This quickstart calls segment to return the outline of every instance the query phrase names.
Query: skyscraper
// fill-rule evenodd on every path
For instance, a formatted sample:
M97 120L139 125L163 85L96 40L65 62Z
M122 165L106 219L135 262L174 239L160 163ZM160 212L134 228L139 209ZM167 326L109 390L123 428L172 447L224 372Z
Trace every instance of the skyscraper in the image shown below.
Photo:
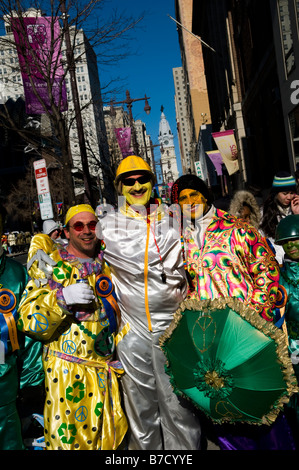
M183 67L177 67L173 69L173 73L175 92L175 103L177 126L181 159L183 174L187 173L190 168L191 170L192 145L195 146L192 142L192 134L190 130L190 112L188 112L188 98L186 82Z

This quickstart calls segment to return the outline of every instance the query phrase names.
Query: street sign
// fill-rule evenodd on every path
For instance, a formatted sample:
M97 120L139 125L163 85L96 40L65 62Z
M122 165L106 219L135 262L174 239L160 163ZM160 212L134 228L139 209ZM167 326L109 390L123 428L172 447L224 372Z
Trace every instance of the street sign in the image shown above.
M39 202L40 211L42 220L53 219L53 212L50 192L47 172L45 159L41 159L33 162L35 174L35 177Z
M195 166L196 174L199 178L204 179L203 176L202 165L200 161L196 161L194 162Z
M51 197L50 193L44 193L46 194L41 194L37 197L39 197L39 205L40 209L41 217L42 220L53 219L53 211L52 206Z
M33 166L34 164L35 176L36 182L38 195L46 193L49 193L49 187L48 178L47 174L46 163L44 159L34 161Z

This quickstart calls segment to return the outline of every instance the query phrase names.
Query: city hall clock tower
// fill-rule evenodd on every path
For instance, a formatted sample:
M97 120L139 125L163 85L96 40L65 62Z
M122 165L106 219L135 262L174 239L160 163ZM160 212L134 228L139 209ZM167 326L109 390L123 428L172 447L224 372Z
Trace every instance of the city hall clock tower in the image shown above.
M161 170L163 174L163 180L164 184L173 183L179 176L177 165L177 161L175 151L174 141L174 137L171 131L170 126L168 122L164 113L164 108L165 107L161 106L161 114L159 128L159 140L161 152Z

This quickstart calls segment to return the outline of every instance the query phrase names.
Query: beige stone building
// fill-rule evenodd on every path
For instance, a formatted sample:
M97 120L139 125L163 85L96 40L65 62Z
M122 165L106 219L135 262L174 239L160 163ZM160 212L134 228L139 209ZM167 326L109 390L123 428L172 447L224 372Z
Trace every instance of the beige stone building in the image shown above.
M194 162L199 160L199 142L201 142L201 126L211 124L211 119L206 79L203 59L202 46L200 40L191 33L192 29L193 9L193 0L176 0L176 19L179 24L178 31L184 78L186 85L186 108L189 122L190 134L190 168L191 172L195 172Z

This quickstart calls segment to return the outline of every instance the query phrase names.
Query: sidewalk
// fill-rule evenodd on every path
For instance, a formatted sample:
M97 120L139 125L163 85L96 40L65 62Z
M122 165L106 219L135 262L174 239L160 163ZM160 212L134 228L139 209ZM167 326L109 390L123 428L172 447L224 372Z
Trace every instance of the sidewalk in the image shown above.
M7 252L6 255L8 257L14 257L26 254L28 253L28 250L23 251L14 253L11 253L11 254Z

